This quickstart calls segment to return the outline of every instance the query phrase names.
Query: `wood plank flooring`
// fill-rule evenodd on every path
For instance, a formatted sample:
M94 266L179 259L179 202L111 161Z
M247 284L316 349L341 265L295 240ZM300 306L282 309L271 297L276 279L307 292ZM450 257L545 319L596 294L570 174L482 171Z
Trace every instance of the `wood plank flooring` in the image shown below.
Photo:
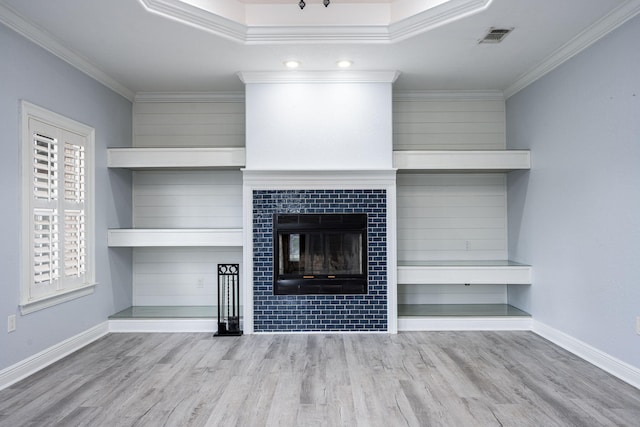
M264 426L562 426L640 426L640 391L604 372L530 332L407 332L396 335L378 334L319 334L255 335L213 338L210 334L110 334L53 365L0 392L0 426Z

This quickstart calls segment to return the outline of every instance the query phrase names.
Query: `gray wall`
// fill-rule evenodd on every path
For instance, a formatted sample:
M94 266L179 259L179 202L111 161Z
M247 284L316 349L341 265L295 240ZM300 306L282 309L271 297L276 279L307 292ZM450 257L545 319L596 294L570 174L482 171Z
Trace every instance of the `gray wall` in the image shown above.
M107 228L127 227L131 226L131 173L126 171L109 171L106 166L106 147L131 145L132 125L132 105L129 101L4 26L0 24L0 129L2 152L0 159L0 193L3 206L0 212L2 281L0 285L0 370L80 333L105 321L109 315L130 305L132 292L131 285L132 277L130 249L107 249ZM96 277L99 284L94 294L23 316L19 313L21 202L20 147L20 100L25 100L96 128ZM7 316L17 314L17 330L7 334Z
M508 185L510 259L533 264L534 279L531 288L511 287L508 294L511 303L530 312L535 320L563 332L636 367L640 367L640 336L635 332L636 317L640 315L640 98L640 17L636 17L586 50L522 91L507 100L507 142L509 149L526 148L531 149L532 171L509 174Z

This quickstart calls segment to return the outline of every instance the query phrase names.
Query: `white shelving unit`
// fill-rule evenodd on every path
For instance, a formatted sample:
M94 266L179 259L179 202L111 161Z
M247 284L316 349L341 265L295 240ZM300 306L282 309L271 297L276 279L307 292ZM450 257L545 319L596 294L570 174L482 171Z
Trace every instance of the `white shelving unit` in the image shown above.
M217 170L238 169L245 166L245 149L230 147L200 148L137 148L108 148L108 167L135 170L217 169ZM242 229L109 229L108 234L108 247L114 247L242 247Z
M437 150L415 150L411 151L393 151L393 166L401 171L432 172L482 172L489 173L528 169L530 168L530 152L526 150L451 150L447 151Z
M505 260L494 261L426 261L406 263L399 262L397 275L399 285L427 285L434 284L531 285L533 267ZM420 173L504 173L530 169L530 152L523 150L408 150L393 152L393 165L399 172ZM245 148L224 147L220 148L112 148L108 150L108 167L135 170L161 170L200 169L237 170L245 166ZM243 229L111 229L108 233L108 246L115 247L242 247ZM404 317L401 313L398 324L400 330L457 329L466 327L472 322L479 328L530 329L529 318L481 316L477 317L424 317L416 316Z
M398 263L398 284L404 284L523 284L531 284L531 266L508 261L447 261L414 263L410 265Z
M218 246L227 247L242 247L242 229L110 229L108 232L108 247L214 247Z
M108 168L125 168L134 170L157 169L238 169L245 166L245 149L230 147L213 148L114 148L108 149Z
M399 307L398 330L452 330L531 329L531 319L527 314L513 307L503 304L418 304ZM434 261L398 262L398 285L427 286L434 285L530 285L532 281L532 267L507 260L479 261ZM408 150L393 152L393 165L401 173L506 173L518 170L527 170L531 168L530 152L524 150Z

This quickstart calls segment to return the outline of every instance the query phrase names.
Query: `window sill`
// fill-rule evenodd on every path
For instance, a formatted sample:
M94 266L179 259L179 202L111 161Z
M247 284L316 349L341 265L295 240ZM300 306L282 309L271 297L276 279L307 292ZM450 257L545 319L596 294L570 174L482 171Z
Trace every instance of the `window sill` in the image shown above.
M33 301L21 304L20 309L22 315L28 314L66 302L75 299L88 295L93 293L96 285L95 282L76 289L65 291Z

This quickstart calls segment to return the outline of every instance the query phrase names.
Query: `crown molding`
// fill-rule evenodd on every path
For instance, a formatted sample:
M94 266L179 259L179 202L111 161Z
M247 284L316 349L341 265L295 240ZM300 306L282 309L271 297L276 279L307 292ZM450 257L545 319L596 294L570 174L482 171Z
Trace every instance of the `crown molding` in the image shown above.
M236 74L244 84L256 83L393 83L401 73L398 71L294 71L272 72L264 71L266 72L240 72Z
M183 102L187 103L228 102L232 103L239 102L244 102L245 98L244 92L236 91L231 91L227 92L139 92L135 94L134 103L172 103Z
M82 56L61 44L49 33L27 21L14 11L6 6L0 4L0 22L4 24L11 29L69 64L90 77L132 102L135 93L115 80L95 66Z
M452 90L448 91L442 90L434 90L432 91L427 90L423 91L398 91L393 93L393 101L423 101L436 100L440 101L449 100L485 100L504 101L505 97L503 91L499 90L462 90L458 91Z
M434 28L485 10L490 6L492 0L450 0L416 14L387 25L366 25L362 23L354 25L247 25L179 0L138 0L146 10L181 23L193 26L243 44L290 43L306 44L321 43L391 43L404 40Z
M412 37L437 27L448 24L457 20L486 10L492 2L492 0L451 0L431 9L425 11L392 24L388 25L389 40L393 42L401 41Z
M539 64L519 78L504 91L505 98L509 98L542 77L587 48L626 22L640 13L640 0L629 0L615 9L559 48Z

